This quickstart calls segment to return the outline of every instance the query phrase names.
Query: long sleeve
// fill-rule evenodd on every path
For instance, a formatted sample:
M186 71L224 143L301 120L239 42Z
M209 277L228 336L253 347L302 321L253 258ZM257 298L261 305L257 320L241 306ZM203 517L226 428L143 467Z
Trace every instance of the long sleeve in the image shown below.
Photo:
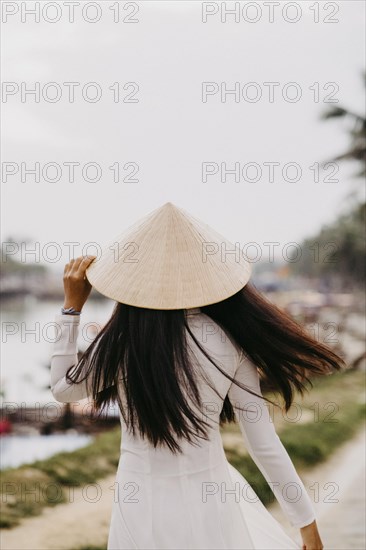
M232 383L229 390L228 395L235 412L246 447L251 457L269 484L284 513L292 526L300 528L312 523L316 517L312 502L300 478L288 453L277 434L264 399L261 392L259 375L256 367L250 359L241 353L234 378L262 397L260 398ZM245 408L245 411L240 410L235 407Z
M91 396L91 389L87 385L85 380L78 384L74 384L67 381L65 375L69 367L77 364L78 360L78 345L77 341L79 333L80 319L79 315L58 314L55 316L56 330L56 339L53 348L53 353L51 357L50 385L52 394L57 401L65 403L70 402L76 402Z

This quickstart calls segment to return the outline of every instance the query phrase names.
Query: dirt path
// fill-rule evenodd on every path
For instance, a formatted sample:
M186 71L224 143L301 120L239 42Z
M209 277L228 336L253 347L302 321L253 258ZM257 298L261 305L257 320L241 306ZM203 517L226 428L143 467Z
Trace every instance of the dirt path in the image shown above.
M366 515L365 504L366 500L365 461L366 439L365 426L362 426L355 437L340 447L327 462L313 468L311 472L300 475L313 502L317 518L318 526L325 550L362 550L366 549L365 520ZM290 536L300 543L299 530L292 528L284 517L279 505L276 501L269 509Z
M366 547L364 527L365 507L365 428L363 427L354 439L346 443L324 464L315 467L312 471L301 476L314 504L317 515L317 521L324 545L324 550L361 550ZM94 485L85 486L87 490L75 490L71 502L59 505L54 508L46 508L40 516L24 519L19 527L9 530L1 530L1 550L73 550L86 545L103 546L107 541L113 497L113 484L115 480L114 474ZM283 526L287 533L300 543L299 531L290 526L276 501L269 509L274 516ZM312 486L318 488L318 502L314 501L315 492L308 488Z
M88 545L101 546L105 545L108 535L113 498L113 484L116 476L112 475L97 483L85 486L84 490L76 489L70 495L69 502L55 506L54 508L46 507L41 515L33 518L25 518L20 525L10 530L1 530L0 538L1 542L0 546L2 550L53 550L60 549L74 550L79 547Z

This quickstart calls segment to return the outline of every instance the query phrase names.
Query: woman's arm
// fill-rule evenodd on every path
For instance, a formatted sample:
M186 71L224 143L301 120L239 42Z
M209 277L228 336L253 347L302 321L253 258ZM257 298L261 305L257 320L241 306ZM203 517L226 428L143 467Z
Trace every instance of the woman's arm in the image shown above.
M67 381L65 375L69 367L77 364L78 360L78 347L77 340L79 333L80 319L80 315L57 314L55 318L57 338L54 344L53 353L51 357L51 365L50 378L51 391L55 399L60 402L76 402L91 396L91 391L87 384L86 380L78 384L73 384Z
M79 333L80 315L58 314L55 318L57 333L57 339L54 344L53 353L51 359L51 391L55 399L60 402L75 402L88 397L92 394L88 379L76 384L67 381L65 375L69 367L77 364L78 360L78 347L77 340ZM74 307L76 311L81 311L91 291L91 285L85 275L86 269L96 256L86 256L75 259L71 259L65 266L63 279L65 296L64 303L64 308Z
M261 392L259 375L256 367L248 357L241 353L234 378L262 397L258 397L242 389L234 383L231 384L228 395L235 412L245 444L250 455L270 486L276 498L292 526L300 528L308 527L307 534L311 524L316 525L316 517L312 502L291 460L276 431ZM246 408L245 412L235 407ZM310 550L311 547L305 549Z

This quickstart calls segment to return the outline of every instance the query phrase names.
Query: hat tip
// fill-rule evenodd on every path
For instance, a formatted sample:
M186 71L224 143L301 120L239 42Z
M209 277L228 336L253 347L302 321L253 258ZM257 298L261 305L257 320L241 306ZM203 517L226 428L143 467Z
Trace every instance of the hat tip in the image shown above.
M165 208L177 208L176 205L175 205L171 202L167 202L162 206Z

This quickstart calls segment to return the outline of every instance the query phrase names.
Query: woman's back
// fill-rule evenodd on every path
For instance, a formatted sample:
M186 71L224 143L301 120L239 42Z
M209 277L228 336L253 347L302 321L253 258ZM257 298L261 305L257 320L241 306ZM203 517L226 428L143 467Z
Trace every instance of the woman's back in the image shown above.
M292 525L308 525L315 517L310 499L286 451L276 433L263 400L240 388L217 369L201 351L187 332L192 361L195 365L202 406L200 410L190 401L190 405L201 418L210 424L207 440L199 438L196 445L180 438L182 453L175 455L166 447L154 448L148 440L129 433L122 418L121 456L117 473L119 491L112 518L108 548L268 548L281 550L298 548L297 544L289 538L265 508L243 476L227 462L220 432L220 415L226 394L234 404L247 410L236 412L247 449L273 489L284 511ZM243 383L261 395L257 370L218 325L198 308L194 308L187 316L188 325L193 334L219 367L232 378L240 378ZM290 501L286 498L284 490L290 483L290 490Z
M107 550L139 548L148 549L205 548L267 548L282 550L300 548L286 534L264 506L243 476L228 463L221 439L219 420L226 394L232 403L247 450L269 483L291 524L299 527L310 524L315 517L311 501L286 451L276 433L260 391L259 378L256 367L209 316L196 308L187 311L186 316L189 328L199 343L225 373L257 393L258 397L241 388L219 371L202 352L187 331L187 339L190 357L195 369L202 405L200 409L186 398L199 417L210 424L207 440L200 438L193 444L184 439L179 440L183 453L174 454L166 447L154 447L149 440L129 431L121 415L121 453L113 489L113 504ZM55 342L51 365L51 390L56 399L63 402L76 401L91 395L86 383L70 384L65 377L66 370L77 360L77 341L80 317L57 314L56 321L61 329L61 338ZM161 380L162 392L165 383Z
M202 419L210 424L208 431L208 441L199 437L195 445L182 438L178 440L183 452L174 456L169 448L160 446L155 449L151 443L137 434L129 433L121 414L122 436L121 440L122 462L124 468L132 468L136 471L149 472L157 472L161 475L171 475L186 472L191 473L205 469L218 463L223 459L223 452L219 426L220 415L225 397L231 385L231 381L218 370L199 349L187 330L187 339L190 351L190 358L197 374L197 383L203 407L199 408L189 399L188 393L184 396L190 404L190 408ZM186 316L189 327L195 337L219 366L233 378L238 362L239 355L236 348L218 325L198 308L193 308ZM209 376L210 383L206 382Z

